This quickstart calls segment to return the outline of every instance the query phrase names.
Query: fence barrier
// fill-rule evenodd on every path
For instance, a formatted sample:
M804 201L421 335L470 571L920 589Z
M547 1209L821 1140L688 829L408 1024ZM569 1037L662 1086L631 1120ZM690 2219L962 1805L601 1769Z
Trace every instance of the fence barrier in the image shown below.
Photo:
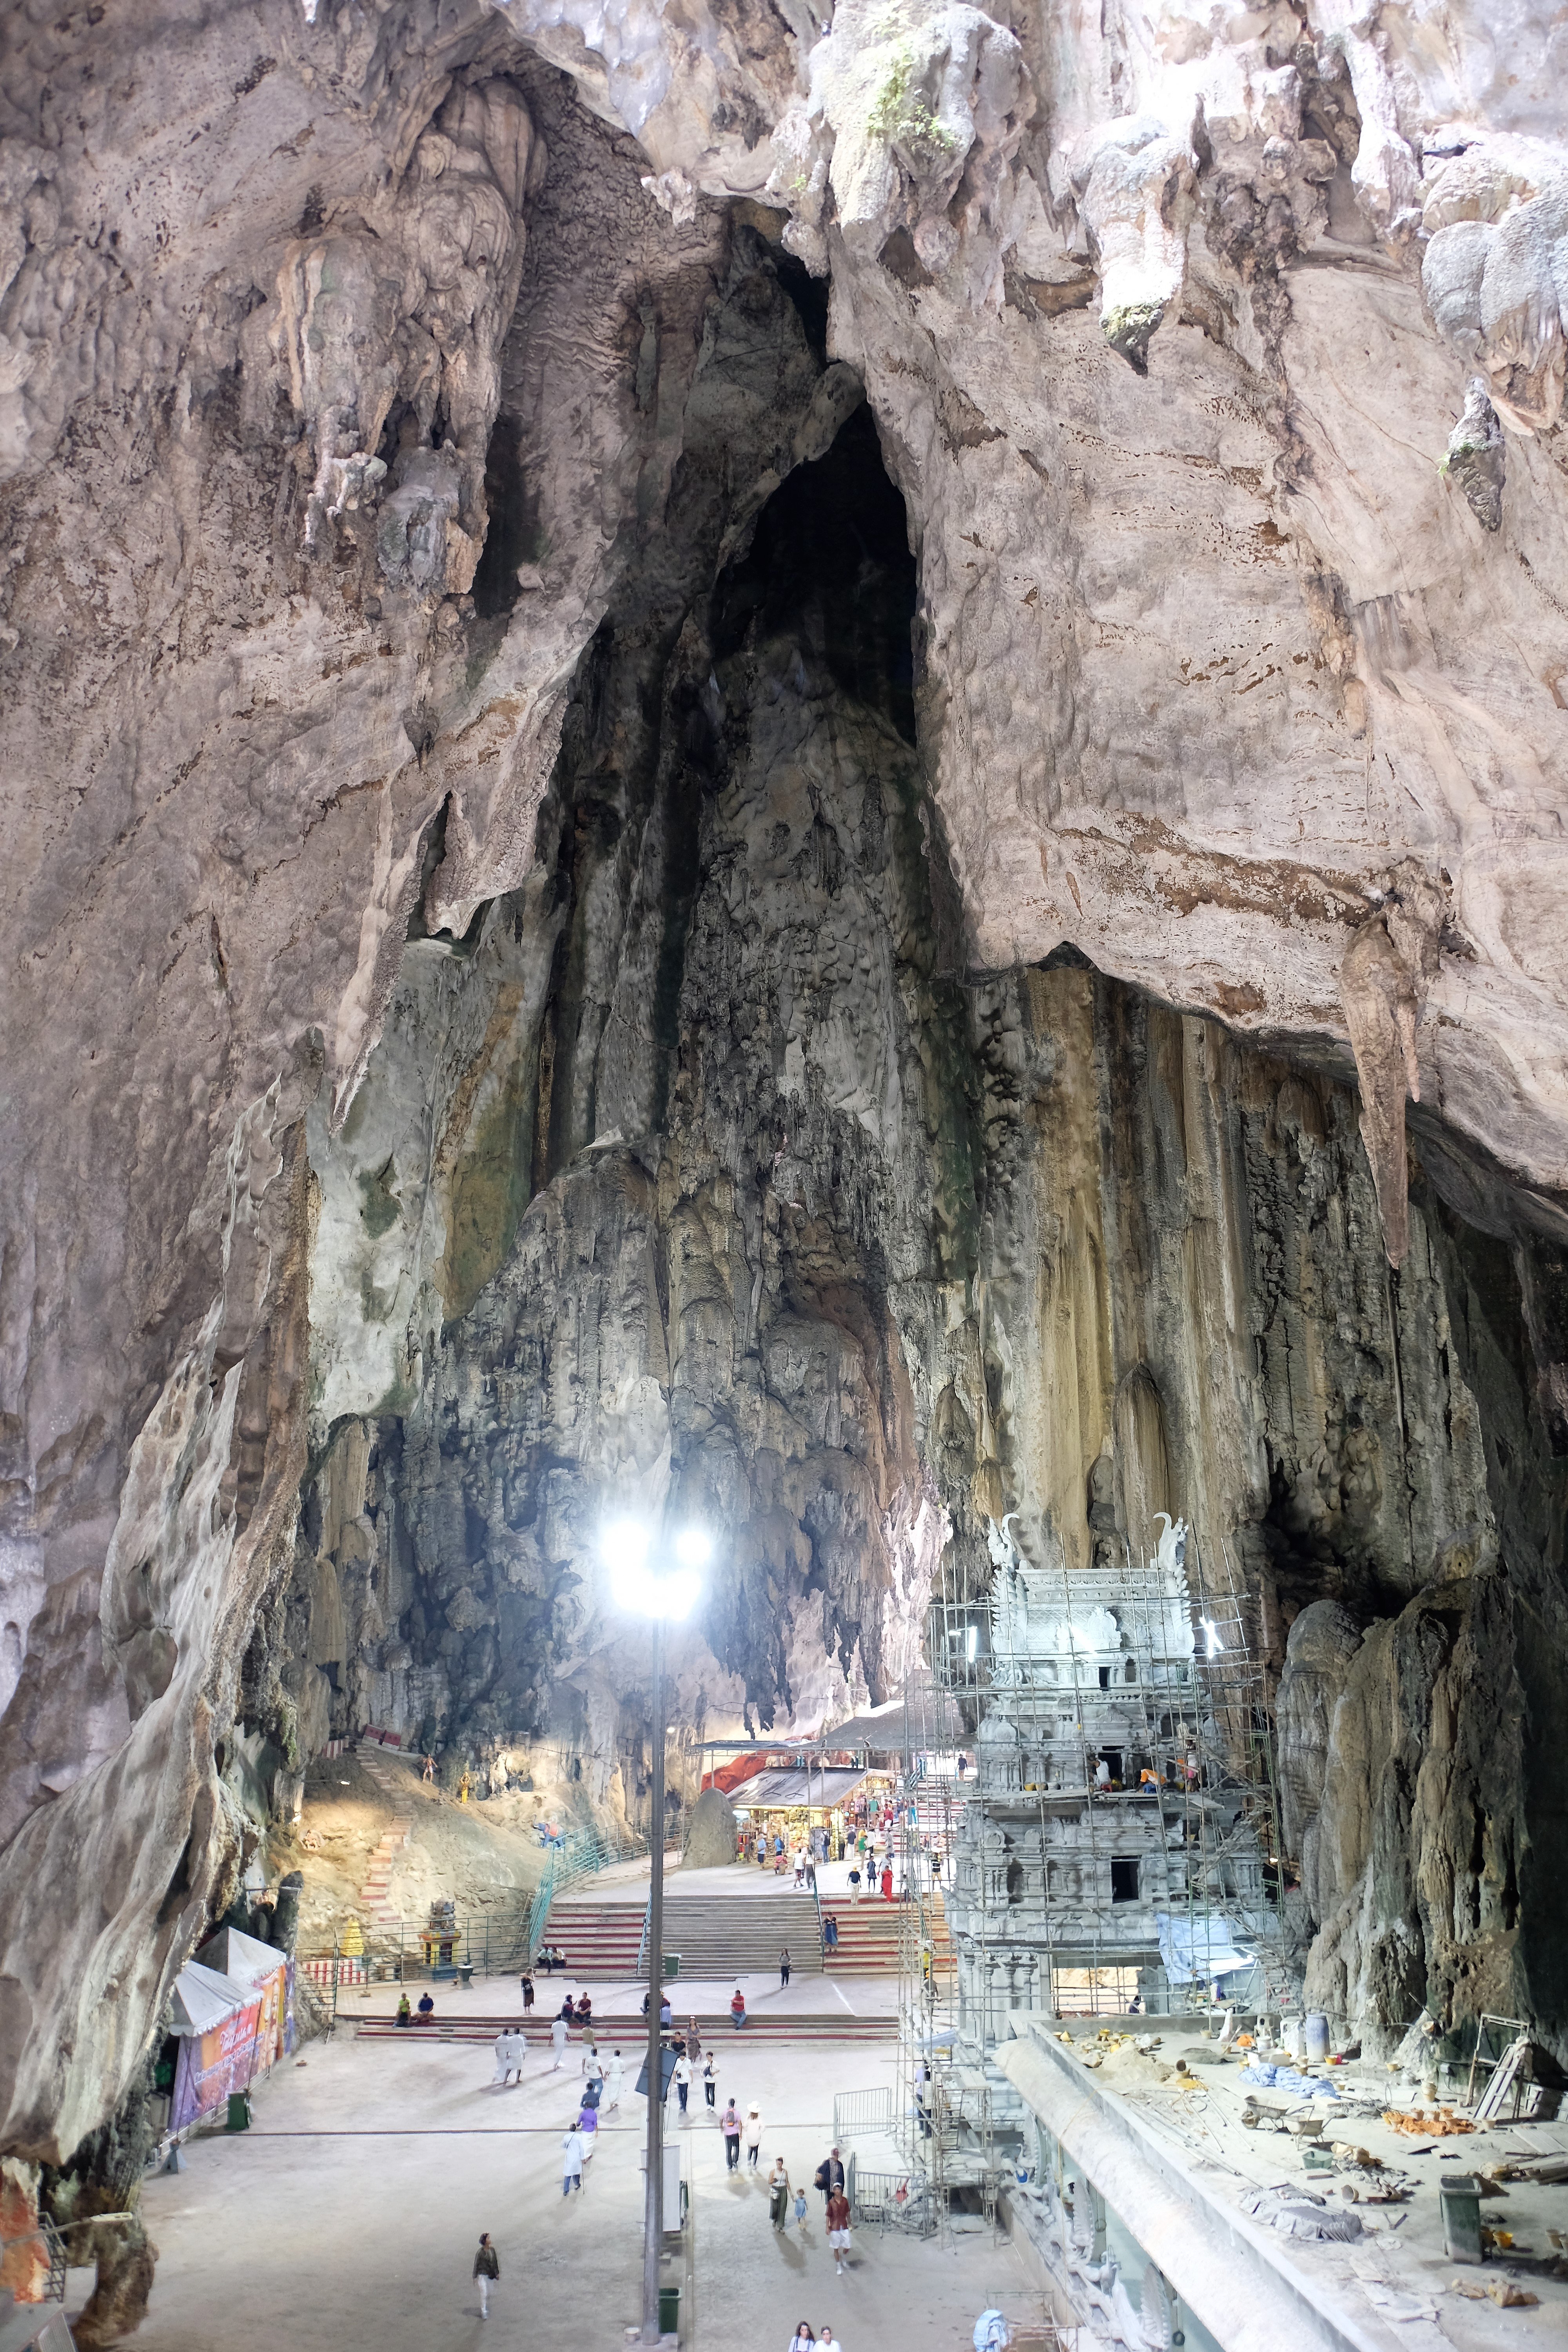
M870 2173L853 2166L847 2183L853 2220L858 2225L921 2237L936 2234L939 2218L936 2201L928 2185L918 2173Z
M834 2137L836 2144L846 2145L856 2137L878 2133L890 2135L894 2127L894 2100L892 2087L886 2085L862 2091L834 2095Z

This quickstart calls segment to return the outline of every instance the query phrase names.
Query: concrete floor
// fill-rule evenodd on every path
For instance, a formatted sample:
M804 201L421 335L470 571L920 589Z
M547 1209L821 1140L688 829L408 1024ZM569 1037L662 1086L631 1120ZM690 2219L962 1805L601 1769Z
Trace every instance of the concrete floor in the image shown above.
M531 2352L620 2352L640 2310L643 2102L628 2095L603 2126L584 2195L562 2201L559 2138L576 2103L577 2072L551 2074L548 2053L531 2055L521 2089L491 2089L489 2051L458 2043L354 2041L345 2021L331 2043L313 2042L256 2091L253 2131L193 2141L186 2173L149 2179L142 2208L161 2253L150 2314L135 2339L139 2352L251 2352L267 2342L315 2352L433 2352L433 2347L526 2347ZM806 2183L830 2143L834 2093L891 2081L892 2046L815 2052L721 2037L721 2094L762 2105L766 2128L758 2176L727 2177L721 2134L701 2114L679 2128L694 2213L695 2277L681 2336L700 2352L784 2352L797 2319L832 2325L847 2352L964 2352L978 2312L994 2301L1021 2320L1042 2311L1007 2242L964 2234L947 2246L858 2232L850 2271L839 2279L825 2242L820 2198L812 2190L805 2238L772 2231L763 2176L776 2153ZM469 2267L479 2231L489 2230L503 2272L488 2326L481 2326ZM784 1995L792 2008L821 2007L822 1979L808 1979ZM495 1984L473 1988L473 2009L499 2006Z

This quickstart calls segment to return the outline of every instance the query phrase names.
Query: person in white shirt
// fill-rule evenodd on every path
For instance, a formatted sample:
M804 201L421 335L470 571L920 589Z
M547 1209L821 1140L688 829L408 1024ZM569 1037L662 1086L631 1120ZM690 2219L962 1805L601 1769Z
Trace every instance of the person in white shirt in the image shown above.
M607 2095L605 2104L607 2111L618 2108L624 2071L620 2050L615 2050L612 2053L605 2079Z
M563 2137L562 2143L563 2163L563 2194L565 2198L574 2189L582 2191L584 2157L584 2144L583 2136L574 2125Z
M742 2136L747 2153L748 2168L755 2170L758 2167L763 2126L759 2109L754 2104L748 2110L742 2132Z
M788 2352L816 2352L816 2340L813 2334L810 2323L803 2320L798 2326L788 2348Z
M830 2326L825 2328L823 2335L818 2338L816 2352L843 2352L843 2347Z
M568 2029L563 2017L557 2015L552 2025L552 2040L554 2054L552 2071L560 2071L568 2040Z
M679 2113L682 2120L689 2123L689 2095L694 2071L683 2050L676 2060L672 2078L678 2091Z

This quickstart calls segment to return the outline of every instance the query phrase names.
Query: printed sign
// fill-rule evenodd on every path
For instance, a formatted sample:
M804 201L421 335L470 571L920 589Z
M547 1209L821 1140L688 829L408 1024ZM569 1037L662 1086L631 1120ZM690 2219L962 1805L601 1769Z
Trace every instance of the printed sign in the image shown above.
M255 2071L257 2040L264 2004L259 2000L236 2011L202 2037L187 2037L182 2042L171 2118L172 2128L178 2131L221 2106L231 2092L247 2089Z

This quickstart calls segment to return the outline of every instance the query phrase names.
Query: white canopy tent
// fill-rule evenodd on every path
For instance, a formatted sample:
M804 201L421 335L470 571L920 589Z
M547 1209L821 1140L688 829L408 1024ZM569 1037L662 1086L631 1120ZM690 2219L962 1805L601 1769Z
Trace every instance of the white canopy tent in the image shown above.
M219 1973L241 1986L254 1990L288 1964L286 1952L228 1926L219 1930L200 1950L199 1962L210 1972Z
M253 1989L198 1962L190 1960L184 1966L174 1988L171 2033L180 2037L199 2037L214 2029L231 2014L255 2000Z

